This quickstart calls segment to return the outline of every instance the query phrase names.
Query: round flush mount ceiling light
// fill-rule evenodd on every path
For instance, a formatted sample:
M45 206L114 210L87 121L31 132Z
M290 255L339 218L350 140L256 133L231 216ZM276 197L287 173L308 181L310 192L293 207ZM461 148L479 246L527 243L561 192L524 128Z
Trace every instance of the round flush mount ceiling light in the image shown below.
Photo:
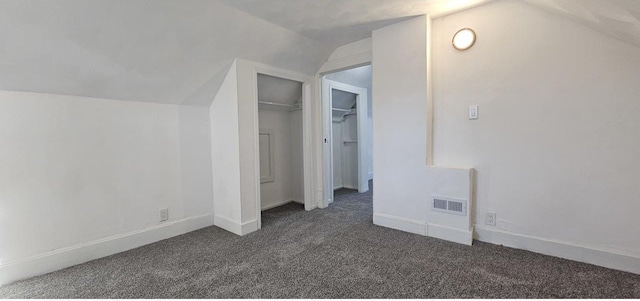
M461 51L467 50L473 46L476 40L476 36L475 31L469 28L463 28L455 33L453 37L452 43L454 48Z

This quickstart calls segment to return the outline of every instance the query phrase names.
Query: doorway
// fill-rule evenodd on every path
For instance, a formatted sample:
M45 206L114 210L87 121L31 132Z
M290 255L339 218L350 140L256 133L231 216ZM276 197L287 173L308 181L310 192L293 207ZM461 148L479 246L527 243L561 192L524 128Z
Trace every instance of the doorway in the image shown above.
M372 158L372 116L370 107L371 75L371 66L367 65L325 75L322 79L323 128L325 140L323 151L324 188L325 194L323 208L334 202L334 191L341 189L351 189L363 194L369 190L369 180L373 179Z
M258 122L258 139L260 182L259 207L261 217L265 211L284 206L288 206L290 210L305 210L305 194L303 144L303 82L283 78L265 74L257 73ZM266 219L267 224L270 219Z

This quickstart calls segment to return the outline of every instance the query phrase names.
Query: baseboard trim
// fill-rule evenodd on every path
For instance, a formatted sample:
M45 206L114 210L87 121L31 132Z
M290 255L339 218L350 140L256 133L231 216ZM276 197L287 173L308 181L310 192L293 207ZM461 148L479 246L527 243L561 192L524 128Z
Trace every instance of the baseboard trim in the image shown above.
M214 225L237 235L242 236L247 234L258 230L257 220L253 220L242 224L224 217L216 215L214 219Z
M640 274L640 255L628 254L615 250L598 249L567 242L550 240L538 237L498 230L476 227L475 231L477 240L481 241L534 252L562 258L591 264L604 267L633 273Z
M426 224L423 222L415 220L403 218L391 215L376 213L374 213L373 218L373 223L376 225L403 231L416 234L426 235Z
M4 263L0 266L0 286L31 277L44 274L129 250L196 230L214 225L214 214L207 214L168 222L138 230L60 249L18 260Z
M294 202L294 200L286 200L278 203L266 206L261 208L261 211L263 211L278 207L289 203Z
M377 225L402 231L436 238L467 245L472 245L473 237L473 230L467 231L439 225L426 223L422 221L414 220L386 214L374 213L373 218L373 223Z
M432 237L454 242L466 245L471 246L473 241L473 229L467 231L458 229L435 224L430 224L428 223L426 227L427 231L426 236Z

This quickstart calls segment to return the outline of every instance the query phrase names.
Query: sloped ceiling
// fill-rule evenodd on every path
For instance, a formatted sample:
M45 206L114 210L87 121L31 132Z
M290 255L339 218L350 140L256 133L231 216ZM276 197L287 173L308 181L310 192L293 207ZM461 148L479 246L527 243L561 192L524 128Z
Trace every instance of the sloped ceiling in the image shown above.
M529 4L571 19L586 26L624 41L640 47L640 0L524 0Z
M316 40L330 44L335 47L366 38L371 35L371 31L397 22L410 17L426 14L436 17L490 2L495 0L222 0L227 4L244 11L252 15L289 29Z
M373 30L412 16L428 13L435 17L466 9L493 0L50 0L0 0L0 90L7 90L76 95L102 98L176 104L209 104L234 58L241 58L313 75L336 47L368 37ZM607 34L640 46L639 0L524 0L531 4L568 17Z
M302 100L302 83L286 79L271 76L262 74L258 74L257 79L257 85L258 101L279 103L292 105Z
M198 0L0 0L0 89L86 96L113 99L177 104L187 102L195 95L206 100L212 99L230 63L238 57L313 75L332 52L332 47L227 6L218 1Z

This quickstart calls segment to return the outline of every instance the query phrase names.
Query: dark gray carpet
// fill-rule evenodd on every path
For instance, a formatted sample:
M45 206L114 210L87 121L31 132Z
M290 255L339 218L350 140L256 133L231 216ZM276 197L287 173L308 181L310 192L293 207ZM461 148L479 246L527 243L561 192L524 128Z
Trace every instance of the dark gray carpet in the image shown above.
M287 298L640 298L640 276L539 254L478 242L470 247L372 225L371 193L359 194L346 190L337 192L335 203L328 209L306 212L300 204L290 204L264 212L262 230L241 238L216 227L210 227L136 249L16 283L0 288L0 297L9 298Z

